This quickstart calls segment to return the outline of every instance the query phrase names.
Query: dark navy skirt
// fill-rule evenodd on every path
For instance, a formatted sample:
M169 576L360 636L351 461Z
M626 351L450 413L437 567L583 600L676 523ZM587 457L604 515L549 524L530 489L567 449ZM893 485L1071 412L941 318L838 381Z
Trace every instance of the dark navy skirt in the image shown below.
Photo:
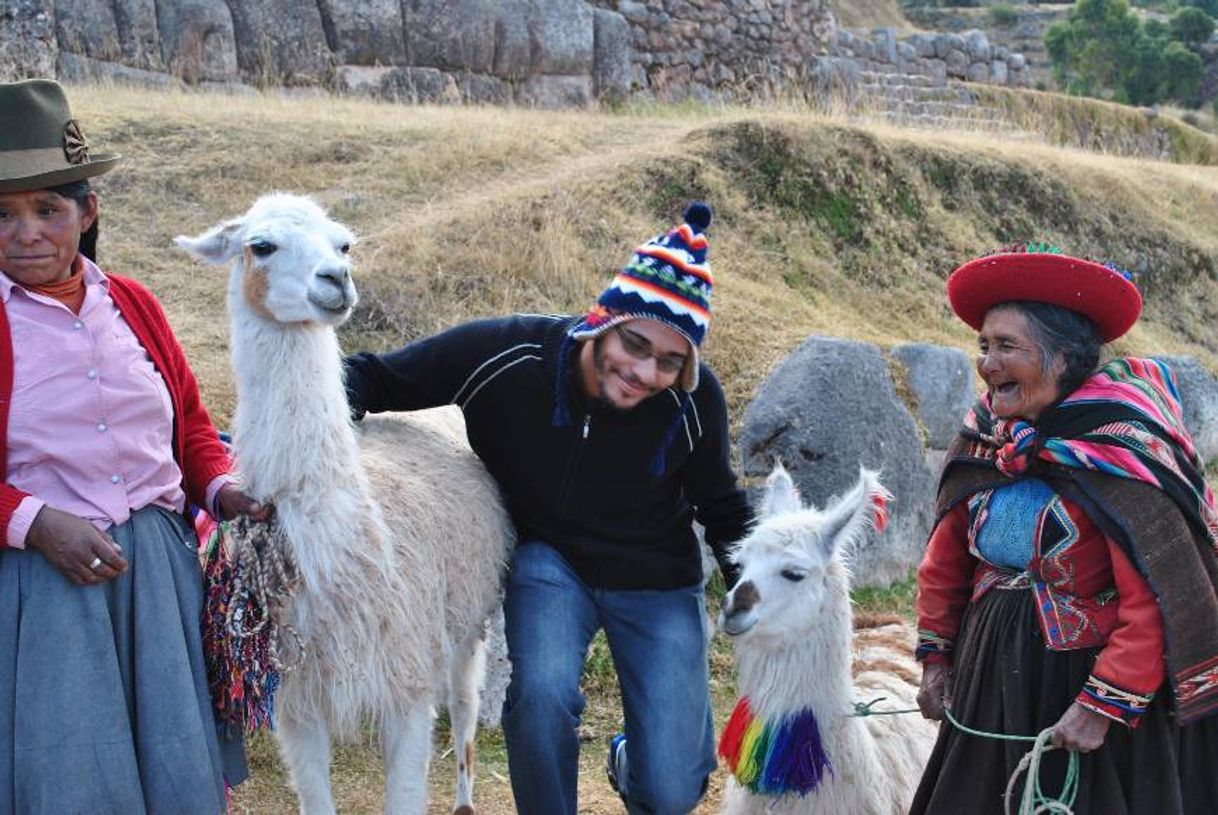
M202 578L192 529L181 515L148 506L109 532L127 558L130 568L115 580L92 586L74 585L36 551L0 550L0 815L140 815L215 815L226 810L225 780L237 784L246 777L243 744L219 740L209 697L201 643Z
M1089 675L1098 649L1051 651L1045 649L1030 589L992 590L967 610L958 641L951 710L959 722L978 730L1033 736L1056 723L1073 701ZM1218 715L1180 728L1170 713L1170 691L1165 687L1156 697L1135 729L1113 722L1101 749L1080 756L1079 790L1073 809L1075 815L1218 815ZM911 808L912 815L1001 815L1007 781L1032 744L982 738L962 733L945 720ZM1066 769L1066 751L1052 750L1044 756L1041 766L1042 791L1053 795L1061 789ZM1013 810L1023 787L1017 785Z

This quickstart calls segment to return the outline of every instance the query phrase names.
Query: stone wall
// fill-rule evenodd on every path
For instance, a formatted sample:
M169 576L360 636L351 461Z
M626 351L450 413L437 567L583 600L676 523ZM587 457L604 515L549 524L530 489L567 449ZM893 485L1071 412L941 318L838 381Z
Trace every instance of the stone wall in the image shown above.
M836 48L837 55L857 60L864 71L929 76L940 86L950 79L1005 86L1023 87L1031 84L1031 77L1024 54L1013 52L1005 46L992 44L984 31L971 30L960 33L920 33L898 37L894 28L878 28L868 33L842 29L838 32Z
M0 80L45 75L76 81L96 79L155 85L316 86L383 97L434 101L515 102L548 106L581 105L594 99L738 97L803 76L806 67L832 47L836 30L825 0L381 0L0 0Z

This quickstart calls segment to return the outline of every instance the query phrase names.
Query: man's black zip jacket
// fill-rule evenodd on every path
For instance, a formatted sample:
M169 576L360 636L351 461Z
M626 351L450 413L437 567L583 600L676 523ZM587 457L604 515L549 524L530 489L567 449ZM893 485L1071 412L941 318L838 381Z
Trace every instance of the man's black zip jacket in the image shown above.
M730 467L727 410L722 388L704 364L692 402L666 455L667 470L657 478L648 469L679 409L679 392L669 388L627 411L616 411L584 400L574 385L580 343L571 343L562 389L571 421L565 426L554 426L559 350L575 317L520 315L468 323L383 355L359 354L346 359L347 390L353 413L411 410L456 403L463 410L470 444L498 482L522 542L539 539L561 552L588 586L616 590L670 589L694 585L702 579L701 555L690 522L695 518L706 527L706 538L730 583L734 572L726 560L727 547L743 537L753 519L748 502Z

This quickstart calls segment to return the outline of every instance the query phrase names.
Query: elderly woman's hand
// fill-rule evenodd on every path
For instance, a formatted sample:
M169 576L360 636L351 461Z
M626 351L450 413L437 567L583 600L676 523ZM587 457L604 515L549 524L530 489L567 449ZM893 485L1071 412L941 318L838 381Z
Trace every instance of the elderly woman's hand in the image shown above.
M1066 711L1053 728L1051 743L1055 746L1078 752L1090 752L1102 746L1112 720L1085 707L1076 701Z
M26 544L28 548L37 550L71 581L80 585L91 585L112 579L126 570L128 565L117 543L88 522L72 514L44 506L37 515L27 534Z
M246 515L256 521L267 521L271 517L272 511L271 507L262 504L233 484L227 484L220 488L217 500L222 516L222 520L231 520L238 515Z
M948 703L950 695L950 680L951 668L948 664L924 662L921 683L917 696L917 703L924 718L935 721L939 721L943 719L944 710Z

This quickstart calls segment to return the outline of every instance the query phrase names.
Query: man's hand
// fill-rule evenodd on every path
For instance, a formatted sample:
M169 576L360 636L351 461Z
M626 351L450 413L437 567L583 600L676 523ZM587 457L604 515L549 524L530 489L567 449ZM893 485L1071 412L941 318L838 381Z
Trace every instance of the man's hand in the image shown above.
M950 698L950 678L951 668L948 664L924 662L921 683L916 699L920 710L924 718L935 721L941 721Z
M253 520L263 522L268 520L271 516L271 508L260 503L233 484L226 484L219 489L217 500L222 516L222 520L231 520L238 515L247 515Z
M44 506L37 515L27 534L26 544L28 548L37 550L68 579L79 585L93 585L113 579L127 569L128 565L118 544L88 522L72 514Z
M1053 728L1051 743L1055 746L1078 752L1090 752L1102 746L1112 720L1085 707L1076 701L1066 711Z

